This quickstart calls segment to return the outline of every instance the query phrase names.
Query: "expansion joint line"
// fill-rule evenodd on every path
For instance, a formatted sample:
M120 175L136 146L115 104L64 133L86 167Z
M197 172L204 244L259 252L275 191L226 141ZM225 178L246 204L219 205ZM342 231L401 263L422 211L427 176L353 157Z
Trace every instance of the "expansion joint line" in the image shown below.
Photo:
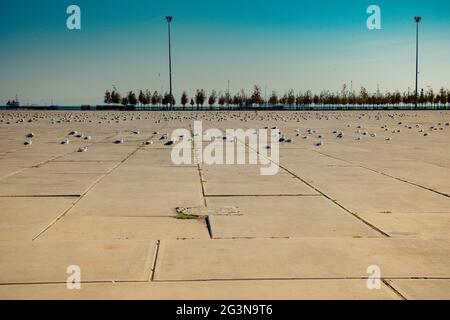
M195 140L196 138L192 129L192 127L190 124L191 137L193 137L191 142L193 153L194 151L194 159L197 164L197 168L199 176L202 193L203 201L205 207L207 207L207 197L205 192L204 179L203 173L199 159L199 155L198 153L202 151L195 148L194 138ZM213 236L212 229L210 221L209 216L206 216L205 221L208 232L209 235L212 240ZM198 138L203 139L203 136Z
M440 192L424 186L418 184L402 179L374 169L368 168L364 166L358 166L360 167L367 170L371 171L390 178L415 186L423 189L440 195L445 197L450 198L450 195L445 193Z
M195 149L196 145L194 141L196 138L192 129L192 127L190 124L191 137L193 137L191 143L192 149L194 153L194 158L196 165L197 163L197 168L199 176L203 199L205 207L207 207L206 192L205 194L204 179L203 174L201 166L199 159L200 155L198 153L202 151L200 150ZM202 136L198 138L202 139Z
M125 158L121 161L115 166L106 173L99 178L82 194L80 196L71 206L60 215L57 217L47 226L35 236L32 240L33 242L53 226L64 217L68 214L70 210L72 210L79 201L84 198L86 194L90 191L107 176L110 174L125 162L138 151L144 146L140 146L129 154L128 154L126 158Z
M47 160L42 161L36 164L30 165L32 166L22 168L14 172L8 174L4 176L0 177L0 181L6 178L22 172L25 170L39 167L51 162L59 159L63 157L72 153L73 153L73 151L69 151L69 152L58 155L51 158ZM86 145L90 147L100 142L101 141L97 142L92 142ZM100 140L103 141L110 138L115 135L113 135Z
M267 157L264 157L288 173L292 176L299 180L309 187L317 192L329 200L334 204L338 206L346 212L350 214L354 217L382 235L386 237L390 237L390 235L383 231L379 228L369 222L365 220L355 213L345 207L317 188L285 167L280 164L275 162L271 159ZM238 140L241 144L242 143L260 155L259 151L252 148L246 143Z
M388 280L384 279L382 279L382 282L390 289L396 294L403 300L407 300L408 299L404 296L396 289L390 284Z
M155 274L156 270L158 255L159 257L159 252L161 240L157 240L156 242L156 246L155 253L153 259L153 260L150 279L148 280L153 281L154 281Z
M373 172L393 179L400 181L431 192L438 194L442 196L450 198L450 195L436 190L434 190L428 187L408 181L398 177L393 176L384 172L373 169L356 163L353 163L347 160L336 157L317 151L314 151L322 155L338 160L343 161L351 165L353 165Z

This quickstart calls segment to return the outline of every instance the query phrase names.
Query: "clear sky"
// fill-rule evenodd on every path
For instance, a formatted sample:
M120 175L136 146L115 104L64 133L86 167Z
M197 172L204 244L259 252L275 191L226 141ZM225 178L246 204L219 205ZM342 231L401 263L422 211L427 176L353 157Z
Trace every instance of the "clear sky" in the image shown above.
M413 17L421 14L421 87L438 89L441 85L450 88L450 0L343 0L339 1L319 0L312 1L298 0L158 0L15 0L0 2L0 105L19 94L20 103L49 104L52 98L57 105L101 104L104 91L116 85L121 92L141 89L168 90L167 25L164 17L169 14L174 16L172 27L174 93L178 101L183 89L192 94L196 88L226 90L228 79L233 92L243 88L249 91L254 84L281 93L290 88L299 91L339 90L343 84L352 81L355 89L362 85L372 91L376 90L378 82L382 91L414 87L415 49L415 27ZM66 9L72 3L81 7L82 31L69 31L66 26ZM367 30L367 6L375 4L381 7L382 30Z

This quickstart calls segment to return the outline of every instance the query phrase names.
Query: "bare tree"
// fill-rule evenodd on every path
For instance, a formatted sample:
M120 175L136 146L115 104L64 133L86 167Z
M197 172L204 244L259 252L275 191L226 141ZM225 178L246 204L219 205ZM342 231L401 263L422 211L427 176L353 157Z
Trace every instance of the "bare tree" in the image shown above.
M286 97L286 103L289 105L294 105L295 103L295 97L294 90L290 89L287 94Z
M111 94L107 89L104 96L104 103L109 104L111 103Z
M319 105L320 101L320 99L319 95L315 94L314 93L313 99L312 99L315 106Z
M255 84L253 92L250 99L250 102L253 104L261 105L263 102L263 100L261 96L261 88Z
M166 92L164 95L164 97L162 99L162 103L167 109L169 104L170 105L172 106L176 104L175 98L171 94Z
M227 100L226 101L226 96L224 96L220 91L218 99L218 103L220 106L224 106Z
M145 94L141 89L138 96L138 100L139 102L142 106L146 104L146 96Z
M444 88L445 87L441 87L440 91L439 92L440 98L440 102L442 105L446 105L448 101L448 96Z
M309 106L310 105L312 104L313 100L313 96L311 91L309 90L307 90L304 96L304 104Z
M111 103L116 104L121 104L122 101L121 96L118 92L114 91L112 91L111 96Z
M151 98L151 104L154 106L159 104L160 102L160 96L158 92L156 91L155 90Z
M181 99L181 103L183 107L184 109L186 105L189 101L186 91L185 90L182 94Z
M127 97L128 103L133 106L134 106L138 103L138 99L136 97L135 93L131 91L129 91Z
M121 99L121 103L124 107L128 105L129 104L128 97L124 97Z
M248 102L248 99L244 89L241 89L239 94L240 98L240 105L242 106L246 106Z
M231 93L227 90L225 94L225 103L227 104L231 104L232 102Z
M419 102L418 100L419 104L421 104L423 106L425 104L426 100L425 95L423 87L420 92L419 98Z
M357 97L357 101L359 104L366 105L368 103L369 97L367 90L362 86L360 90L360 93L358 99Z
M152 95L150 90L147 89L145 93L145 97L146 105L149 105L151 102Z
M205 102L206 98L206 94L204 90L205 89L197 89L197 91L195 97L195 102L197 106L197 109L199 109L199 106L203 106L203 105Z
M241 106L242 104L242 99L240 95L239 94L235 94L233 97L232 102L233 105L237 106Z
M212 108L212 106L216 103L217 99L217 94L215 90L212 90L212 91L209 97L208 102L208 103L210 107L211 110Z
M432 106L434 102L434 98L435 96L432 88L428 88L430 89L428 90L425 97L426 103L430 103Z
M170 100L169 94L166 92L165 92L162 99L162 105L166 107L166 109L168 105Z
M278 104L279 100L276 92L274 91L272 91L272 93L269 99L268 103L275 106L276 105Z
M348 95L347 84L345 84L342 86L341 95L341 99L340 104L346 105L347 103L348 105Z

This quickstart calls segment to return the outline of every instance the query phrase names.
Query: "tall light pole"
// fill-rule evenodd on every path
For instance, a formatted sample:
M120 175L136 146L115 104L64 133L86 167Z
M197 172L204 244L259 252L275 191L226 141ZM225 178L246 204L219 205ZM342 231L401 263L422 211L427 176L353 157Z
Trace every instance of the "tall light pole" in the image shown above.
M418 63L419 53L419 48L418 50L419 44L418 45L419 39L419 35L418 37L419 31L419 22L421 21L421 17L419 16L414 17L416 24L416 71L415 90L415 109L417 109L418 105L418 76L419 72L418 69L419 61Z
M170 99L169 104L171 109L173 107L172 103L173 99L172 88L172 72L171 53L171 41L170 24L173 18L172 16L166 16L166 20L168 23L168 30L169 48L169 72L170 90Z

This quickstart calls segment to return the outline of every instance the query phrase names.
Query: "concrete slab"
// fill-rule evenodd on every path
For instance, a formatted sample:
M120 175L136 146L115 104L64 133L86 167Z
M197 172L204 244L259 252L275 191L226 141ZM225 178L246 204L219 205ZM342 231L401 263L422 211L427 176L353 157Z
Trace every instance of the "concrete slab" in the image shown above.
M217 206L235 206L239 208L241 216L209 216L213 238L250 238L293 237L381 237L380 233L371 228L322 196L307 196L302 197L216 197L207 199L208 205Z
M77 215L131 216L136 217L159 216L176 216L175 208L180 206L191 207L204 205L202 190L198 173L195 168L170 168L150 170L127 170L120 167L107 176L77 204L73 213Z
M156 241L56 241L48 242L44 241L32 242L4 241L0 242L0 284L61 282L65 283L68 276L66 272L68 266L76 265L81 268L82 281L132 281L145 280L149 279Z
M332 219L327 219L323 217L313 216L309 218L305 217L302 218L294 214L286 214L282 219L266 214L257 217L243 216L232 217L220 216L211 216L210 221L213 238L217 239L250 238L293 238L340 237L379 237L382 235L357 221L351 221L351 218L339 217Z
M360 161L361 165L403 180L440 192L450 196L450 168L435 165L420 161L410 160L412 161Z
M181 167L185 167L188 165L175 165L172 160L171 156L172 148L170 147L164 147L156 145L146 146L140 149L125 163L123 165L124 168L137 168L141 169L143 168L147 168L151 166L156 166L160 167L165 166ZM158 142L154 141L155 143L159 143ZM160 142L161 144L164 142Z
M264 176L260 174L259 166L242 166L231 165L227 166L219 166L215 167L209 166L202 166L202 171L206 196L219 195L287 195L311 195L318 193L299 180L288 174L281 169L278 174L271 176Z
M1 160L2 165L0 168L0 180L5 177L13 174L23 169L23 167L21 164L15 163L11 164L6 162L6 161Z
M137 195L125 185L122 193L117 188L115 192L105 193L101 191L93 190L79 202L73 210L72 214L79 215L114 216L131 217L166 216L176 216L175 208L181 206L199 206L204 204L203 197L200 193L193 193L190 191L175 193L152 193L152 186L145 185L146 189L140 189ZM194 185L186 185L187 189L197 187Z
M197 167L189 166L183 166L179 167L175 166L153 166L144 162L136 163L136 161L130 160L122 164L107 177L107 181L113 182L124 182L126 183L141 180L145 183L148 182L169 183L175 185L185 183L197 183L200 187L200 175Z
M0 241L13 240L31 240L41 231L45 228L55 219L71 207L76 199L71 198L0 198Z
M280 164L283 166L295 165L296 166L320 166L352 166L347 161L341 160L328 156L319 153L315 150L306 149L306 148L304 149L287 149L280 152Z
M77 149L72 149L75 151L57 159L60 161L122 161L140 146L134 145L115 145L112 140L110 143L98 143L93 146L89 147L87 152L77 152Z
M366 271L369 266L376 265L380 267L382 276L386 278L409 277L450 277L450 240L431 240L380 238L351 239L347 238L326 238L306 239L268 239L246 240L193 240L179 241L165 240L161 242L156 270L155 279L160 281L173 280L265 279L324 278L339 278L368 277Z
M394 280L388 280L389 284L398 291L406 298L410 300L450 300L450 279L396 279Z
M82 195L92 185L104 175L98 173L86 174L63 174L42 172L31 170L33 171L28 170L5 178L0 181L0 196L44 196L55 195L59 196L74 195Z
M26 172L30 172L61 173L80 174L93 173L97 173L104 174L108 172L120 163L117 161L75 161L52 161L44 164L36 168L26 170Z
M391 212L414 213L439 212L442 213L450 212L450 198L423 189L376 173L363 168L351 167L335 167L309 168L305 170L299 167L292 167L288 169L311 184L330 197L336 200L345 207L356 213L368 213Z
M383 213L360 213L359 216L370 223L376 226L393 237L411 237L431 239L436 238L450 238L450 213L393 213L385 212Z
M191 220L180 220L170 217L126 217L92 216L76 216L69 214L43 234L39 239L48 241L61 240L128 240L159 239L210 239L205 219Z
M247 300L336 300L396 300L400 297L383 284L381 290L367 290L366 280L270 280L266 281L219 281L169 282L123 283L102 283L94 284L90 283L82 284L80 290L68 290L65 285L59 284L33 285L0 285L0 299L4 300L23 299L61 299L65 300L88 299L96 299L107 300L111 299L140 300Z

